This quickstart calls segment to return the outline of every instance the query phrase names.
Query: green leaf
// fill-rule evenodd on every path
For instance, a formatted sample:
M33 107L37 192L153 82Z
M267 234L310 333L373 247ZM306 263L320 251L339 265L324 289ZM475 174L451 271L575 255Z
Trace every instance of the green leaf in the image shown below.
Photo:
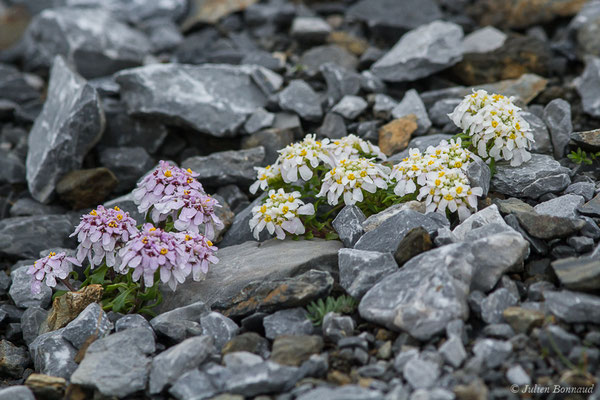
M115 312L120 312L125 308L128 298L131 294L134 288L129 288L121 293L120 295L116 297L112 303L112 310Z
M58 290L53 294L52 299L53 300L63 295L69 291L63 290Z
M328 240L335 240L339 239L339 235L337 233L333 232L329 232L325 235L325 239Z

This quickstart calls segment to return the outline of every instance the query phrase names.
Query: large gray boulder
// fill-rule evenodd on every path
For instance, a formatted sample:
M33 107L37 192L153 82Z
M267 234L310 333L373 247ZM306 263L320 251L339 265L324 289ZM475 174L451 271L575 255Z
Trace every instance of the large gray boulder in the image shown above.
M50 201L59 179L68 172L80 168L86 154L100 139L104 129L105 121L98 94L89 84L69 67L63 58L56 56L51 71L47 99L29 134L29 147L26 164L26 174L29 190L34 198L43 203Z

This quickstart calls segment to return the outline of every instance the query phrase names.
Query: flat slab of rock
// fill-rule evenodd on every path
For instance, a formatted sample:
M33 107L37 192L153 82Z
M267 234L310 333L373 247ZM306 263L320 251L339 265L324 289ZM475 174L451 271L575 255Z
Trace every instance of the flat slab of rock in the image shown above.
M72 170L79 169L87 152L100 140L105 124L105 119L97 92L82 78L69 68L62 57L55 57L51 71L47 98L41 113L37 118L30 132L28 140L29 146L26 164L26 174L29 190L34 198L43 203L50 201L57 183L61 176Z
M563 290L561 291L546 291L543 293L545 298L545 304L551 312L559 318L568 323L591 323L596 324L600 323L600 297L593 295Z
M582 75L575 79L574 84L581 98L584 112L594 117L600 117L600 99L599 95L600 91L600 58L591 56L586 59L586 65Z
M567 258L553 261L551 265L556 275L562 284L568 289L584 291L594 290L600 288L600 260L583 257L581 258Z
M69 236L75 228L75 222L65 215L43 215L41 216L19 217L7 218L0 221L0 253L25 258L38 258L40 251L51 248L71 248L76 243Z
M496 167L496 173L491 180L492 190L496 191L508 196L525 197L536 199L547 193L559 192L565 189L570 183L569 169L562 166L551 156L538 154L532 154L531 160L517 167L513 167L504 163L498 163Z
M422 1L418 0L397 1L395 0L361 0L349 8L346 15L360 20L365 22L372 28L376 28L412 29L433 21L442 17L441 11L435 1L431 0Z
M257 74L266 73L262 67L256 67L209 64L198 66L174 64L157 64L123 71L115 77L121 88L121 95L130 114L160 117L164 121L172 124L189 128L218 137L233 137L248 116L258 108L266 106L266 97L257 82ZM268 75L275 74L269 71Z
M241 290L253 282L281 279L299 275L311 269L334 271L337 267L337 252L342 246L341 242L337 241L315 239L298 241L273 239L263 243L249 242L220 249L216 256L220 259L218 264L209 270L205 280L199 282L189 281L179 286L175 294L167 288L164 289L164 301L159 308L160 313L195 302L202 301L210 306L218 305L220 309L225 309L233 305L234 299L238 297Z
M538 214L534 212L527 212L523 213L518 213L516 216L520 224L531 236L542 239L550 239L567 237L577 232L585 226L585 221L580 219L574 219L541 214Z
M591 150L596 152L600 151L600 129L595 130L579 132L573 132L571 135L571 140L581 147L586 150Z
M383 80L395 82L410 81L425 77L453 65L462 59L462 50L461 43L463 36L463 30L459 25L449 22L435 21L421 26L403 35L393 48L374 64L370 69L374 74Z

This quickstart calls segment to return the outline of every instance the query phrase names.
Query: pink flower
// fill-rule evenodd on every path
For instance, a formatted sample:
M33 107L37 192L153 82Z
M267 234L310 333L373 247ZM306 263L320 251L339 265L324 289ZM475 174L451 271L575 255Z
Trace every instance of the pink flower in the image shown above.
M214 238L215 227L220 230L224 225L215 213L215 207L221 207L217 200L206 194L196 190L179 187L173 194L164 197L154 204L154 208L152 212L152 220L157 223L166 219L170 214L174 221L174 227L179 231L189 231L195 233L199 233L199 226L205 225L204 234L207 238L212 239Z
M139 213L144 213L148 211L150 207L166 196L172 195L178 188L182 188L186 190L192 189L204 193L203 186L194 178L199 175L189 169L185 170L175 166L171 165L167 162L161 160L158 167L151 173L146 176L138 183L138 187L133 191L133 195L138 207Z
M106 256L106 264L111 267L117 264L116 255L116 250L122 247L130 238L140 234L136 227L136 221L125 212L116 207L112 209L106 209L101 205L89 213L81 217L81 221L71 236L77 235L79 244L76 256L78 261L82 263L85 258L88 258L92 268L100 264Z
M191 266L187 264L188 255L186 248L174 233L166 232L159 228L155 228L152 224L146 223L143 227L141 234L131 239L119 252L122 262L116 269L121 273L126 274L129 268L133 270L132 279L137 282L142 276L146 287L151 287L154 283L154 275L158 270L160 274L160 281L168 284L174 292L178 283L183 283L191 271Z
M216 264L219 260L215 255L217 248L212 242L203 235L196 233L187 233L178 233L177 235L180 241L184 244L186 252L188 256L187 261L188 268L191 268L193 280L197 281L201 280L208 271L209 264Z
M48 287L55 287L57 283L57 278L62 279L66 279L71 271L71 264L80 266L81 264L78 260L72 257L67 257L64 252L60 253L50 252L49 255L36 261L28 268L27 273L33 276L31 288L33 294L39 294L41 291L41 285L44 280Z

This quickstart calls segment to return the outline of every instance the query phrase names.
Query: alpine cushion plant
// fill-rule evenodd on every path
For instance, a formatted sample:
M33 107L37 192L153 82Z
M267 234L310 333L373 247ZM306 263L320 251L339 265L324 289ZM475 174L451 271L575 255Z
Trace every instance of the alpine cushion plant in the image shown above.
M210 265L218 262L216 255L217 249L212 242L215 227L221 227L222 223L215 214L215 208L220 207L217 201L205 193L201 184L194 178L198 175L189 170L185 170L161 160L157 168L140 181L134 195L139 211L146 214L147 223L137 227L129 214L116 207L110 209L100 206L82 217L72 236L76 235L79 243L75 258L66 257L64 253L50 255L35 262L27 271L33 275L32 292L38 293L43 282L53 288L58 278L71 290L75 290L69 282L68 277L71 271L70 263L80 265L86 258L90 264L84 273L85 277L81 287L91 284L100 284L104 287L103 309L118 312L137 312L153 314L152 309L162 300L158 284L166 283L173 291L190 276L197 281L203 279Z

